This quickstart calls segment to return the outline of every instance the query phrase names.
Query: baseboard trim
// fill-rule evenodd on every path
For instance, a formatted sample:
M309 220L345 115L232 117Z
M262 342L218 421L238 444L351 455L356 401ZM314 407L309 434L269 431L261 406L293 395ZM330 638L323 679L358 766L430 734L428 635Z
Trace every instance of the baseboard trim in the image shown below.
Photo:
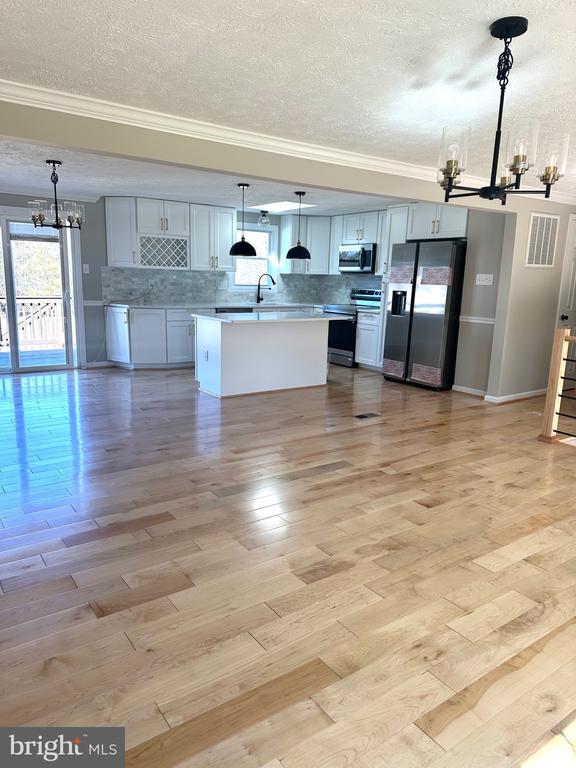
M547 389L543 389L518 393L498 397L487 395L484 398L487 403L498 404L533 398L538 397L546 393Z
M476 316L468 316L460 315L460 322L481 324L494 325L495 323L495 318L491 318Z
M484 398L487 391L478 389L460 386L458 385L453 385L452 390L462 393L470 395Z
M104 361L100 362L90 362L81 367L84 369L102 368L107 367L113 367L114 364L108 361Z

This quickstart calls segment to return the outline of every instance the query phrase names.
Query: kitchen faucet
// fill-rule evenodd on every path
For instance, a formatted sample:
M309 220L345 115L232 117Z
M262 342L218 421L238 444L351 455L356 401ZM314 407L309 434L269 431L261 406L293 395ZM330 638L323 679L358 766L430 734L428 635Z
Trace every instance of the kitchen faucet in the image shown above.
M276 282L272 276L268 273L262 273L258 279L257 290L257 295L256 300L257 304L263 302L263 298L261 292L263 287L261 285L261 281L263 277L269 277L271 281L272 285L276 285ZM264 286L265 289L271 290L271 286Z

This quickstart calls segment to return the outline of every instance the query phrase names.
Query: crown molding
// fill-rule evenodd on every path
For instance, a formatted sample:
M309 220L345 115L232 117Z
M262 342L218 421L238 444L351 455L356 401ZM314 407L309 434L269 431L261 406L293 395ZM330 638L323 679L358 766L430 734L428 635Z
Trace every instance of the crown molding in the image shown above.
M179 135L206 141L226 144L259 151L264 151L303 159L400 176L425 181L437 182L437 172L435 168L326 146L287 139L267 134L238 129L193 119L46 88L0 79L0 101L49 110L86 118L102 120L129 126ZM576 205L576 193L554 191L554 202ZM466 185L482 186L487 183L486 179L466 175Z
M243 130L107 101L0 79L0 101L7 102L136 127L180 135L198 139L329 163L403 176L421 180L436 181L436 170L433 168L350 151L286 139L266 134Z

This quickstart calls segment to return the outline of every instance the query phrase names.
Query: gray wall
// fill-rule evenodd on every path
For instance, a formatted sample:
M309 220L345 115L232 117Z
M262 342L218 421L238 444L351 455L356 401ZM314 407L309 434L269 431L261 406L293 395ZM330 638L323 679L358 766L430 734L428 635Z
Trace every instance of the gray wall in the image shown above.
M469 214L467 231L468 241L461 313L462 318L477 318L477 320L462 320L460 324L458 351L455 376L455 385L483 393L487 391L492 349L494 325L499 285L499 278L506 216L502 214L471 210ZM476 274L492 274L494 279L493 286L476 286ZM484 324L480 319L492 321Z
M492 360L487 397L497 399L514 395L520 396L546 390L553 334L558 321L557 309L569 217L561 217L554 266L550 268L525 267L525 263L531 212L547 210L538 200L531 200L531 209L507 216L504 243L500 285L497 306Z

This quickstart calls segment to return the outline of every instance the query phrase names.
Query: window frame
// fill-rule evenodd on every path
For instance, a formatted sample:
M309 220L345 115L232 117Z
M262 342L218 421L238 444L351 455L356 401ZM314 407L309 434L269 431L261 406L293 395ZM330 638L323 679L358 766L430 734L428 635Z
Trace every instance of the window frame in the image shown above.
M245 232L256 231L264 231L270 234L269 244L268 271L278 283L279 265L279 252L278 247L279 229L277 225L272 224L260 226L256 223L250 222L246 222L244 226ZM236 266L235 269L229 273L230 277L230 289L239 292L252 292L257 288L257 284L245 285L240 285L236 284ZM271 286L272 293L276 293L277 286ZM239 224L236 231L241 232L242 228ZM250 257L241 257L244 258L252 258Z

